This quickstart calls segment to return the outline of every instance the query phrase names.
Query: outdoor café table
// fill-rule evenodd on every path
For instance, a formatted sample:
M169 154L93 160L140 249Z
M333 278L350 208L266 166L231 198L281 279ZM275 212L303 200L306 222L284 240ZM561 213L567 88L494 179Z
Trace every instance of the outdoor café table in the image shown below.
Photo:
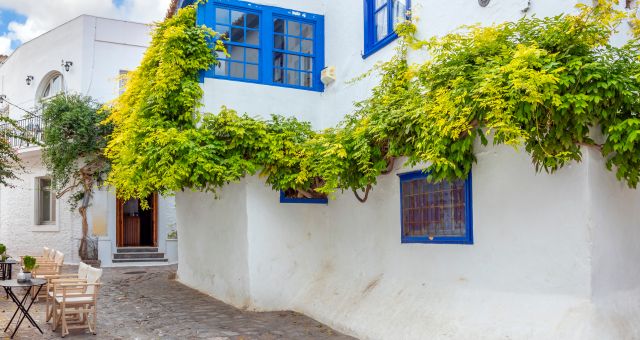
M10 280L12 277L12 267L13 265L18 263L16 260L12 259L8 259L4 261L0 261L0 279L3 280Z
M8 331L15 318L16 320L16 325L10 337L13 338L25 317L26 319L43 334L42 330L30 314L29 311L35 299L34 297L37 296L47 281L43 279L32 279L25 283L19 283L15 279L11 280L0 280L0 284L9 296L17 306L17 308L7 325L4 331ZM17 297L13 290L15 288L24 288L26 294L20 299ZM34 296L30 293L33 287L38 287Z

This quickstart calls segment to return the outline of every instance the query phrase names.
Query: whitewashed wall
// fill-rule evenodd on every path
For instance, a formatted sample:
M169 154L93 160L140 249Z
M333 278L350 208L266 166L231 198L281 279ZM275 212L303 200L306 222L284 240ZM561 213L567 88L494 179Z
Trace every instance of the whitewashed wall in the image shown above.
M39 150L34 150L20 155L27 170L19 174L19 179L11 182L14 188L3 187L0 192L0 243L7 245L7 253L15 258L24 255L41 255L43 246L53 247L65 253L65 262L76 263L80 260L77 251L81 234L81 220L79 214L71 211L67 201L68 197L63 197L56 202L56 223L52 225L37 225L34 206L36 201L36 178L48 175L47 171L41 163Z
M640 268L634 262L640 254L639 190L629 190L604 169L600 155L586 149L582 164L573 164L552 175L535 173L526 153L503 147L477 147L478 162L473 169L473 193L474 245L400 244L399 180L394 174L381 177L365 205L357 202L351 193L340 194L327 205L280 204L277 193L264 186L262 179L250 178L221 189L219 200L210 194L183 192L176 197L179 232L179 280L237 306L257 310L295 309L357 337L377 339L628 339L640 338ZM319 93L205 78L205 111L216 112L222 104L252 115L285 114L311 121L317 129L333 126L352 110L352 102L365 98L376 80L374 76L352 85L345 83L392 56L394 43L363 60L362 1L304 2L270 0L257 2L325 15L325 64L336 66L338 80ZM503 22L527 15L545 16L572 11L577 0L492 0L486 9L469 0L412 1L414 17L418 17L419 34L424 37L444 34L463 24ZM616 40L624 41L626 26Z

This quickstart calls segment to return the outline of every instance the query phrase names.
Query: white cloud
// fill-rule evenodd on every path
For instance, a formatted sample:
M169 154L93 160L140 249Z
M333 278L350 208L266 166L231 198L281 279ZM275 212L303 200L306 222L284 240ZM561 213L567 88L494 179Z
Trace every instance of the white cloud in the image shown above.
M27 17L25 22L10 22L6 33L0 37L0 54L6 54L11 52L10 45L11 40L23 43L40 35L82 14L147 23L162 20L169 5L170 0L124 0L121 6L118 7L110 0L0 0L0 10L12 10ZM5 48L7 39L10 47Z
M0 55L4 54L6 55L10 53L11 51L11 39L6 37L0 37Z

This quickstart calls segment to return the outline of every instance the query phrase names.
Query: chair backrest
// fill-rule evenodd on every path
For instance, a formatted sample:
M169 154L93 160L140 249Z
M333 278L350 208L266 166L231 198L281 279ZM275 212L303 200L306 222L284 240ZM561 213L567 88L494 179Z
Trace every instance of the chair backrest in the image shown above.
M54 259L54 261L56 265L61 266L64 262L64 255L62 252L58 251L57 250Z
M79 263L78 272L78 278L81 279L86 279L88 274L88 268L90 268L91 267L83 262L81 262Z
M92 284L99 283L103 272L102 269L90 267L88 267L87 270L87 277L86 279L87 283ZM93 294L96 290L96 286L88 285L90 286L87 286L86 294Z
M49 253L47 257L50 261L54 261L55 257L55 256L57 253L56 249L50 248Z
M47 259L48 257L49 259L49 254L51 249L48 247L43 247L43 258Z

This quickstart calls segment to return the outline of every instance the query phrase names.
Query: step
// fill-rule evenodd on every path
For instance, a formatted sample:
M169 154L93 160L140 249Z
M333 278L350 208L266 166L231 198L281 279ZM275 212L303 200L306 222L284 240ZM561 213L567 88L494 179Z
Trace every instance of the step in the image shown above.
M156 252L132 252L128 253L124 252L126 253L117 253L113 254L113 258L116 259L124 259L145 258L164 258L164 253Z
M117 253L133 253L140 252L147 253L158 252L158 247L118 247L117 249Z
M168 262L168 259L164 258L144 258L124 259L115 259L116 258L112 259L113 264L114 263L136 263L157 262Z

